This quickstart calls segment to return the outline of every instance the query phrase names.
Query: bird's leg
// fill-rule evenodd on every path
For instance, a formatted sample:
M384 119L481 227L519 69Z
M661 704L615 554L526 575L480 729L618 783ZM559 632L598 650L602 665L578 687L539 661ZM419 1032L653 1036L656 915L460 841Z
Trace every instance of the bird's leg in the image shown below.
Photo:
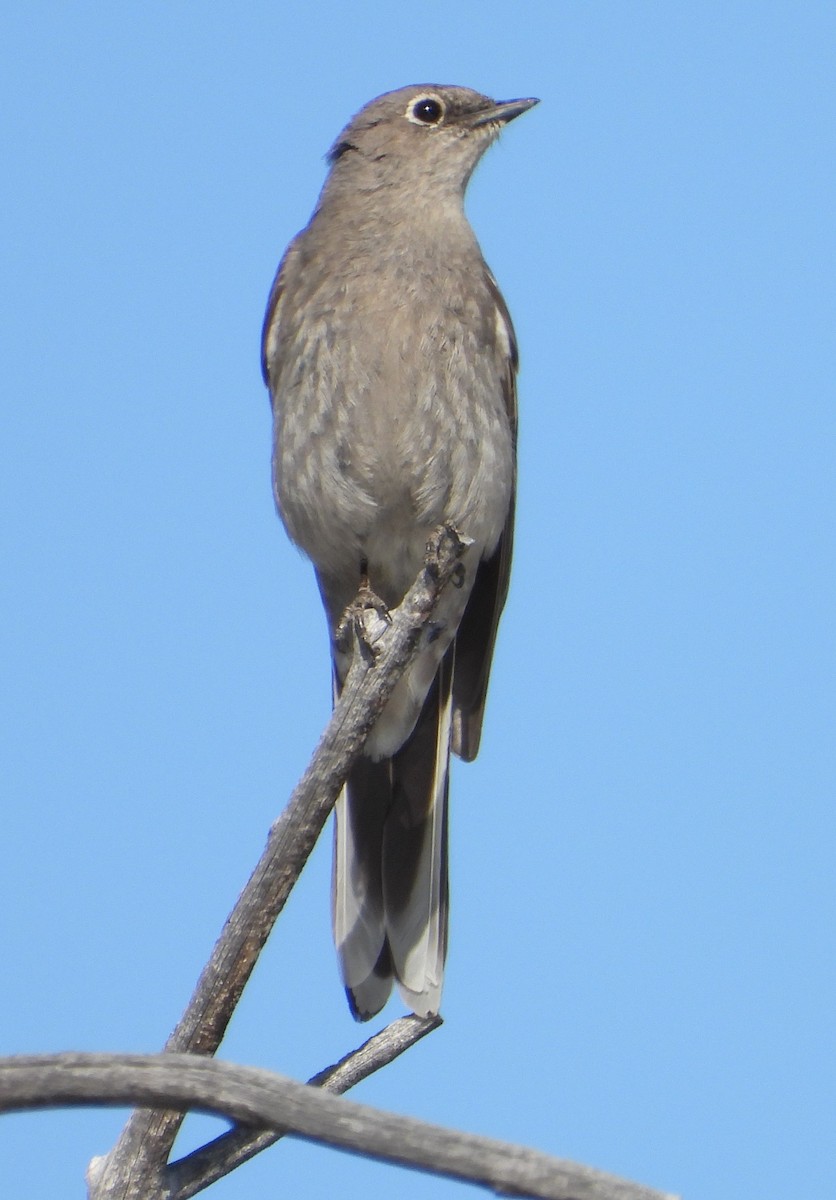
M355 639L363 654L373 660L376 655L375 645L392 621L388 606L373 590L369 581L367 560L363 559L360 564L360 582L356 596L346 609L336 629L335 640L338 648L347 653Z

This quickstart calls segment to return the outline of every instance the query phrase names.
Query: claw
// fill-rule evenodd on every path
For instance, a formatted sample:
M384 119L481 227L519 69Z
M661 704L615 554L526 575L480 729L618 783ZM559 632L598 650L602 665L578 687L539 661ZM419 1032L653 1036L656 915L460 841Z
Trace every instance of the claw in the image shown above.
M356 596L346 609L335 631L335 642L338 649L345 653L349 652L355 639L362 653L373 660L376 655L376 644L393 620L387 605L370 587L367 575L364 573Z

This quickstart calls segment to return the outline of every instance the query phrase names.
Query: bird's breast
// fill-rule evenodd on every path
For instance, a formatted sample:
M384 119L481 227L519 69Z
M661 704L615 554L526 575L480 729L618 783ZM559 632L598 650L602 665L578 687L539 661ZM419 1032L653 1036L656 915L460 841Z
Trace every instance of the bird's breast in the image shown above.
M494 308L484 313L475 299L464 300L464 283L433 286L413 269L404 280L352 288L349 281L330 302L315 304L289 349L277 391L276 486L278 504L291 535L319 567L340 557L388 561L393 591L410 584L420 565L427 535L441 522L449 522L489 552L499 538L508 510L513 472L513 440L497 370Z

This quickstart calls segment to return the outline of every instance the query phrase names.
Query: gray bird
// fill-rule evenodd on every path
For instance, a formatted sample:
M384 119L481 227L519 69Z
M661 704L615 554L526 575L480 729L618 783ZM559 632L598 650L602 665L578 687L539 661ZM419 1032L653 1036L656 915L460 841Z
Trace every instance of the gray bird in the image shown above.
M368 103L347 125L328 154L330 170L309 225L290 243L274 280L263 328L262 365L274 412L274 493L288 535L313 561L330 631L335 695L346 676L350 658L335 642L335 628L365 581L386 606L396 607L422 567L427 537L444 522L469 539L459 586L448 586L439 602L431 633L389 700L337 802L332 895L334 937L349 1003L356 1019L368 1019L382 1009L396 980L405 1003L419 1015L438 1013L447 940L447 806L450 751L469 761L478 751L493 645L508 586L515 488L517 351L510 315L463 211L464 191L478 161L505 124L538 103L533 98L498 102L467 88L418 84L385 94Z

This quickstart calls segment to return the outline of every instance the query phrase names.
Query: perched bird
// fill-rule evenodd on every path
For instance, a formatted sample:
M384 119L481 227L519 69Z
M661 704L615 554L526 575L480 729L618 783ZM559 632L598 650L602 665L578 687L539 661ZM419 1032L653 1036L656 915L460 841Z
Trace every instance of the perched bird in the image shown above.
M509 582L515 483L517 351L509 313L464 213L464 191L479 160L505 124L538 103L533 98L499 102L464 87L418 84L385 94L368 103L345 127L328 154L330 170L309 225L290 243L277 272L264 321L262 362L274 412L274 493L288 535L313 561L330 631L335 695L346 677L350 654L335 643L335 628L363 582L388 607L397 607L423 565L427 537L444 522L469 540L461 577L442 594L430 633L378 719L337 803L332 895L334 935L345 989L355 1018L368 1019L382 1009L396 980L405 1003L420 1016L439 1011L447 938L447 811L450 750L467 761L477 754L494 640Z

